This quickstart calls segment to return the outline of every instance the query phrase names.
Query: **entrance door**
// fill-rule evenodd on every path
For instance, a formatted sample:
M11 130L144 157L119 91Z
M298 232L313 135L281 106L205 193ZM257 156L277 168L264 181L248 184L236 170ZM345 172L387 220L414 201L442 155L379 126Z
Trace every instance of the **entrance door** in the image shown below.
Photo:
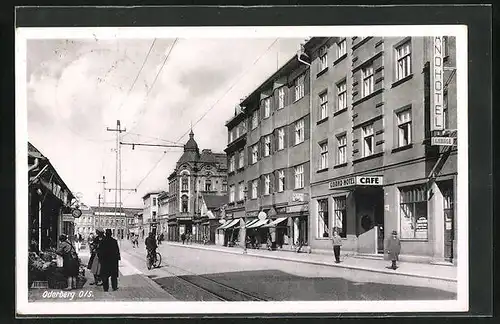
M377 226L377 253L382 254L384 253L384 242L385 238L384 223L384 193L383 189L378 189L374 195L377 197L374 200L374 214L375 226Z
M454 213L453 194L453 190L452 183L447 185L442 187L443 200L444 218L444 256L446 260L452 262L453 260L453 251L454 229Z

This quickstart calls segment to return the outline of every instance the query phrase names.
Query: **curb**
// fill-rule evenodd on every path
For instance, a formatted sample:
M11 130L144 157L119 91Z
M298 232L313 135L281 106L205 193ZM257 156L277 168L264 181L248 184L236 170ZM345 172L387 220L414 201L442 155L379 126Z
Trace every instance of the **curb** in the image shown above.
M305 260L292 258L288 257L254 254L246 252L247 257L248 256L264 258L287 261L291 262L304 263L325 266L335 267L349 269L372 272L381 273L392 275L406 276L419 278L439 280L455 283L457 283L457 279L446 277L435 276L429 275L424 275L406 272L392 272L387 270L370 268L366 267L341 264L334 264L325 262L310 260ZM199 246L177 244L173 244L169 242L164 243L173 246L203 250L213 251L232 254L245 255L240 251L229 251L210 248Z

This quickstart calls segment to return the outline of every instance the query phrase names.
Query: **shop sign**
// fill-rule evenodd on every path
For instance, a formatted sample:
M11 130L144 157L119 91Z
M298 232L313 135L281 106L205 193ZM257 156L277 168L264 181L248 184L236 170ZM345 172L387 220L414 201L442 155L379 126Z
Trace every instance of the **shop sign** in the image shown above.
M366 186L379 186L383 185L383 176L354 176L356 177L351 177L343 179L335 180L330 182L329 187L331 189L350 187L357 185Z
M282 214L286 213L286 207L280 207L275 209L277 214Z
M443 55L444 45L442 36L435 36L433 39L433 52L431 66L432 64L431 73L431 96L432 100L431 111L431 131L442 130L444 129L443 102L444 89L443 78Z
M258 212L256 211L252 211L254 212L247 212L247 217L256 217L258 216Z
M74 222L75 219L74 218L72 214L62 214L62 221L65 222Z
M292 202L303 202L305 198L305 194L303 193L298 193L294 192L293 194L292 192Z
M455 140L455 138L451 137L431 137L431 145L434 146L454 146Z
M427 234L428 226L427 218L423 217L419 217L416 222L416 228L415 237L418 238L425 239L427 238Z
M305 205L298 205L290 206L286 207L286 213L295 213L304 211L308 211L309 209L309 205L307 204Z

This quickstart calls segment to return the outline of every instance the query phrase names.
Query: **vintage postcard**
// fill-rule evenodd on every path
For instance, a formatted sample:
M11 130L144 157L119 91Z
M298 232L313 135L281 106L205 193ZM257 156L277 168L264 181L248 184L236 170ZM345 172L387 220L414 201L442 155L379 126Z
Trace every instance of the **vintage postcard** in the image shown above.
M16 177L17 181L16 250L16 302L18 315L234 314L443 312L468 311L468 244L467 27L456 25L428 26L216 27L18 28L16 32Z

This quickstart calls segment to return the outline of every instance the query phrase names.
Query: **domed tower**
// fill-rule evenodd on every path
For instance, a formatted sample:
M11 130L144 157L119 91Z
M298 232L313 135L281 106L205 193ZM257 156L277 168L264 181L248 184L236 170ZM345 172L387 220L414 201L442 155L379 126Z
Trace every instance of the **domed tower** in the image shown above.
M185 162L194 162L198 161L200 155L199 153L199 149L197 143L194 138L194 134L192 128L189 134L189 139L184 146L184 152L180 159L179 158L178 164L181 164Z

